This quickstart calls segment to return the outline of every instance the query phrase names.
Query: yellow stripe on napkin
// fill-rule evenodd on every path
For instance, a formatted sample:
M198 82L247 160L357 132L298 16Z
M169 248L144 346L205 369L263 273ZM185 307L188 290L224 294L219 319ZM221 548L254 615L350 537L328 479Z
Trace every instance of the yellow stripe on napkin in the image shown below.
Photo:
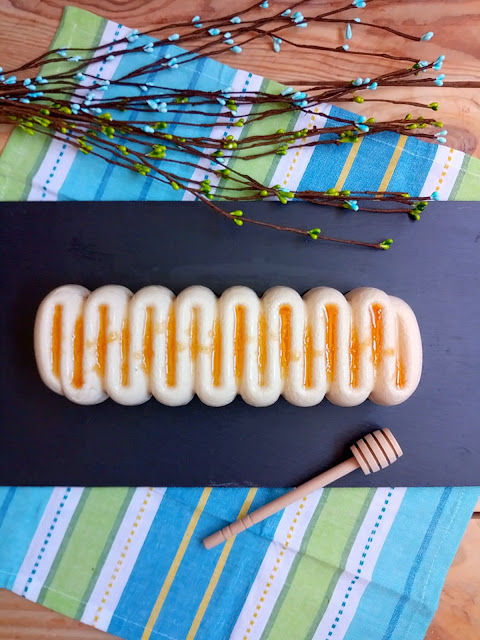
M351 148L341 172L336 184L334 188L337 191L341 191L343 187L347 177L350 171L361 146L363 139L361 139L356 143L352 143Z
M140 640L149 640L152 632L178 570L183 558L196 526L204 509L209 496L212 490L211 486L204 489L190 521L166 578Z
M407 136L401 134L399 139L383 178L378 189L379 192L386 191L387 189L398 162L407 140Z
M235 536L227 540L214 570L212 576L196 614L188 634L185 640L193 640L198 630L206 611L212 596L219 580L235 540ZM257 492L256 488L249 489L249 491L240 511L237 519L243 518L247 513Z

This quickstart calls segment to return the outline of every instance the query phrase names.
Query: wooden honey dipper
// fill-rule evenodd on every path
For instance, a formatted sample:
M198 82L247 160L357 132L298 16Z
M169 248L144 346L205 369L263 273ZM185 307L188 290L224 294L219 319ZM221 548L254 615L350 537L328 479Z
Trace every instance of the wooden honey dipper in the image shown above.
M350 447L354 456L324 472L282 496L259 508L249 514L209 536L202 541L206 549L210 549L249 528L320 488L328 485L359 468L366 474L383 469L403 455L402 450L389 428L374 431L374 432L363 437Z

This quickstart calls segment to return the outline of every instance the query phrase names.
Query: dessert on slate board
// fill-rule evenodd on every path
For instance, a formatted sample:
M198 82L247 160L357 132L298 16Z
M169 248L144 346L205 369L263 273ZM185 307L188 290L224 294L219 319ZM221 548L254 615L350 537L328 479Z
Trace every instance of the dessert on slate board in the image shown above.
M218 299L211 290L201 286L187 288L177 296L163 286L148 286L134 294L124 286L108 285L91 292L79 285L66 285L53 290L43 301L38 311L35 326L35 352L40 375L50 389L80 404L96 404L110 397L120 404L135 405L147 401L152 395L162 403L175 406L187 404L196 393L204 404L216 406L228 405L239 393L246 403L256 406L272 405L282 394L292 405L314 406L326 396L332 403L343 406L358 405L368 398L379 405L394 405L403 402L415 391L421 375L422 349L420 333L414 313L404 301L374 288L358 288L345 295L326 286L313 289L301 297L294 289L275 286L259 298L253 290L240 286L229 288Z

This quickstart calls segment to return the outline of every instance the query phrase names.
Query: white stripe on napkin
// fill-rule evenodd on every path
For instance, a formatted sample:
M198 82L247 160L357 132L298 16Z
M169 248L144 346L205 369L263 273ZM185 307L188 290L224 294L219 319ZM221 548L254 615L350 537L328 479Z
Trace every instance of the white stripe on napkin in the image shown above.
M32 601L36 601L52 566L71 520L83 492L83 488L56 487L54 488L18 573L12 591Z
M296 191L299 185L316 147L312 146L307 147L305 146L297 149L289 148L285 156L281 157L271 181L271 186L278 184L292 191ZM323 115L317 115L317 113L306 113L302 112L294 126L297 131L305 128L310 129L314 126L320 128L324 128L327 118ZM323 103L314 109L316 112L328 115L332 107L331 104ZM308 137L308 143L320 140L320 135Z
M282 516L272 541L269 546L229 640L243 640L246 634L246 630L250 629L248 636L249 640L259 640L262 634L287 578L293 562L301 546L303 538L324 490L320 489L307 497L287 507ZM283 547L288 540L288 548ZM249 624L253 619L254 625ZM257 608L260 602L262 607Z
M424 197L428 197L435 191L438 193L440 200L448 200L450 194L454 186L462 165L465 155L464 153L453 149L447 146L439 145L433 162L420 193Z
M136 489L118 530L107 557L98 577L81 619L85 623L105 631L108 629L110 622L134 567L145 540L165 493L165 488L143 488Z
M347 560L346 567L338 581L326 610L313 636L313 640L343 640L355 614L363 594L372 577L381 550L396 516L406 491L405 487L392 489L380 488L376 492L368 509L362 524L358 532Z
M56 139L51 142L46 154L38 170L33 179L31 188L27 200L56 201L60 190L68 175L77 153L77 149L61 140ZM102 60L87 67L85 73L95 76L99 73L102 66L101 78L107 80L112 78L123 56L116 56L113 61L106 63ZM115 32L119 30L118 40L123 38L131 31L126 27L119 28L115 22L108 22L99 45L108 44L113 41ZM93 81L89 78L77 84L79 88L74 93L79 97L84 97L87 92L84 87ZM105 95L100 91L94 91L95 98ZM113 45L112 51L117 51L122 45ZM107 55L106 50L102 50L102 54Z
M239 93L246 86L244 81L249 80L248 91L252 91L257 92L260 88L264 78L253 73L250 78L248 71L238 70L232 82L232 92ZM189 186L193 188L199 188L192 180L202 181L205 179L205 175L210 174L211 168L220 169L224 166L227 168L230 151L225 150L223 158L225 159L224 165L217 164L214 168L211 165L211 160L207 158L200 158L198 164L193 173ZM252 107L253 106L240 103L236 112L238 118L243 117L246 123ZM231 125L228 130L225 123L223 135L229 134L233 136L233 140L238 140L242 132L242 127L238 127ZM212 174L209 175L211 191L212 195L220 180L218 176ZM225 117L216 119L215 126L215 137L220 138L219 132L221 126L225 121ZM189 201L195 200L196 195L188 191L184 191L182 201ZM224 108L221 113L226 113Z

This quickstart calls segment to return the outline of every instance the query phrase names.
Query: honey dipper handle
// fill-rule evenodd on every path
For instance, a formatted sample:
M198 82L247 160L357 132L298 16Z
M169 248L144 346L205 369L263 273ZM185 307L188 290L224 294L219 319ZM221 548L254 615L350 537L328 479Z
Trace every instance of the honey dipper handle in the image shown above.
M359 468L359 464L356 459L352 457L308 481L287 493L259 508L242 518L227 526L204 539L203 543L206 549L210 549L247 529L318 489L327 486L342 477Z

